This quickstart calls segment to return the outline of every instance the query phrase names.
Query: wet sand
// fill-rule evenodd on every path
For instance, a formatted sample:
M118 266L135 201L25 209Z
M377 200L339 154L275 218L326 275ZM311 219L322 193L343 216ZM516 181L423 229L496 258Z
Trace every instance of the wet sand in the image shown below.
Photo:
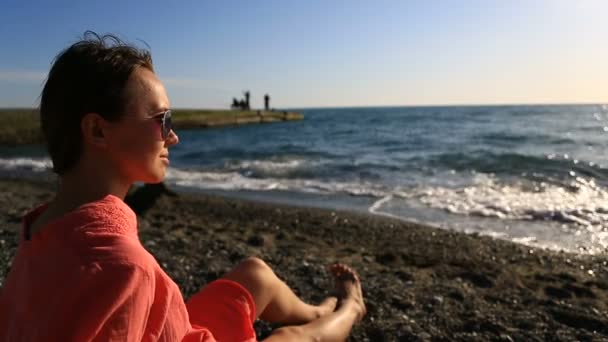
M186 298L248 256L259 256L269 263L283 279L308 301L319 302L331 292L331 281L325 267L337 261L352 265L361 275L368 313L363 322L354 329L351 341L546 341L597 341L608 340L608 265L606 256L584 256L540 250L492 238L440 230L380 217L355 213L274 205L204 195L180 194L178 196L160 195L157 199L148 195L139 215L140 237L144 245L178 284ZM23 213L52 196L52 188L49 184L10 180L0 180L0 279L4 279L16 247L17 235ZM259 321L256 326L260 338L266 336L272 327Z

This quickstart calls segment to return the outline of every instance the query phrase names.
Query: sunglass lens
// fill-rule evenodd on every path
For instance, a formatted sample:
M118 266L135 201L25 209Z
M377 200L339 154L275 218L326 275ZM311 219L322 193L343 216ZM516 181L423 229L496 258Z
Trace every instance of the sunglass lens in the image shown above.
M163 122L163 131L162 129L163 134L163 138L166 139L172 129L171 112L172 111L167 111L165 114Z

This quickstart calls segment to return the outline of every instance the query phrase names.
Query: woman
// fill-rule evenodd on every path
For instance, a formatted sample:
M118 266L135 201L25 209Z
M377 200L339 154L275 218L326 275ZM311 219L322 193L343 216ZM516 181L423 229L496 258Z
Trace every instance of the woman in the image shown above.
M178 288L138 240L136 214L122 201L133 182L159 183L164 179L169 162L169 148L178 143L178 137L171 127L170 103L163 85L155 75L149 53L124 44L112 36L100 36L88 31L84 38L59 54L52 67L42 93L40 108L42 128L60 184L55 199L25 215L19 247L0 297L0 341L109 341L255 341L253 322L258 318L288 325L273 332L267 341L345 340L353 325L366 313L359 280L354 271L343 265L333 265L330 269L336 280L339 298L328 298L319 305L305 304L261 259L249 258L219 280L212 282L185 303Z

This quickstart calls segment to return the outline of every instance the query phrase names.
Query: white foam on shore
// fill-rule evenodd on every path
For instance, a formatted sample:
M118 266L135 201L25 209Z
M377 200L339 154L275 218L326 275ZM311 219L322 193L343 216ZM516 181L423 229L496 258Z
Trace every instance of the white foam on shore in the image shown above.
M229 162L225 165L228 170L235 171L249 171L278 176L307 167L309 168L317 166L319 164L304 159L294 158L287 159L286 157L281 159L273 160L253 160L235 161Z
M469 184L427 185L410 188L392 187L382 184L360 181L345 182L325 180L271 177L259 178L249 177L236 171L215 172L169 168L166 183L196 189L214 189L228 191L278 191L297 192L316 195L330 195L361 196L370 198L369 213L445 228L477 233L505 239L531 246L592 254L606 252L608 248L608 190L591 179L573 177L569 184L543 184L505 183L493 176L477 174ZM10 177L36 178L50 175L52 165L49 158L21 158L0 158L0 173ZM234 165L235 169L253 168L279 174L303 167L303 161L293 160L276 160L272 161L246 161ZM473 229L468 229L476 219L486 222ZM417 217L411 213L425 210L431 213ZM509 228L514 222L520 225L520 229ZM497 224L488 225L489 221ZM437 212L445 213L437 216Z
M405 191L396 191L393 199L402 203L418 203L435 210L457 216L445 216L441 226L453 228L456 222L468 228L478 221L479 229L464 228L464 232L473 232L505 239L532 246L588 254L605 253L608 249L608 191L591 179L576 177L568 184L526 184L520 183L506 184L499 181L494 176L477 175L471 185L458 187L422 186ZM400 211L400 204L391 205L387 200L381 203L377 202L372 211L395 213Z
M321 194L346 194L356 196L382 197L388 193L383 191L381 186L363 182L359 183L351 182L337 182L302 179L260 178L248 177L236 172L208 172L202 171L182 170L170 168L167 177L167 182L176 185L204 189L212 189L242 191L243 190L258 191L279 190Z
M52 170L52 164L50 158L0 158L0 171L19 171L42 172L46 172Z
M502 222L519 221L523 227L535 223L539 226L547 225L528 234L524 231L516 233L509 231L508 223L482 227L469 231L517 242L532 246L583 253L600 253L608 248L608 192L591 179L575 178L570 185L540 184L534 188L523 184L503 184L493 176L477 174L472 184L454 187L422 186L407 189L398 187L390 188L384 185L365 182L338 182L302 179L266 178L247 177L237 172L212 172L170 169L167 179L169 183L192 188L234 191L290 191L311 194L361 196L370 197L374 201L367 210L372 214L413 221L449 229L455 228L450 217L458 217L464 227L467 220L480 219L493 219ZM400 205L410 206L417 202L415 210L437 210L457 216L448 216L441 222L415 218L401 210ZM563 229L556 229L560 224ZM577 240L573 244L569 240Z
M461 215L485 217L514 220L525 220L552 221L581 226L599 231L608 226L608 190L597 185L595 180L576 177L569 185L561 185L541 183L533 187L523 184L502 184L492 177L478 177L473 185L457 188L433 187L421 187L407 194L407 197L414 197L429 207L442 209L448 212Z
M524 220L553 221L590 227L596 226L601 227L608 226L608 191L597 185L593 179L576 178L567 186L542 183L534 187L522 184L502 184L493 177L484 175L477 175L472 185L458 187L424 186L408 189L397 187L389 189L385 185L366 182L344 182L301 179L261 178L248 177L236 172L213 172L181 170L170 168L167 177L167 182L182 186L204 189L268 191L266 190L280 190L324 194L342 194L373 197L380 199L369 210L375 213L382 204L395 198L415 200L430 208L440 209L453 214L513 220Z

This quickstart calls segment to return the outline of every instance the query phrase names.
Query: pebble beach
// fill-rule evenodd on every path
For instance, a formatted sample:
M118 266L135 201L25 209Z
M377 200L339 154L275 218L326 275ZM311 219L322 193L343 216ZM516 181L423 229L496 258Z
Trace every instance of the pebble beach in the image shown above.
M544 250L472 234L464 234L365 214L271 204L189 193L161 193L144 199L145 204L137 207L140 236L142 242L179 286L186 299L207 283L217 278L247 256L257 256L263 259L305 300L315 304L332 293L332 282L325 267L335 262L343 262L355 268L361 276L368 314L354 329L350 341L608 341L608 266L605 257L579 255ZM53 184L11 179L0 180L0 245L0 280L4 280L17 247L21 218L24 212L53 197ZM257 321L256 328L260 339L268 335L274 326Z

